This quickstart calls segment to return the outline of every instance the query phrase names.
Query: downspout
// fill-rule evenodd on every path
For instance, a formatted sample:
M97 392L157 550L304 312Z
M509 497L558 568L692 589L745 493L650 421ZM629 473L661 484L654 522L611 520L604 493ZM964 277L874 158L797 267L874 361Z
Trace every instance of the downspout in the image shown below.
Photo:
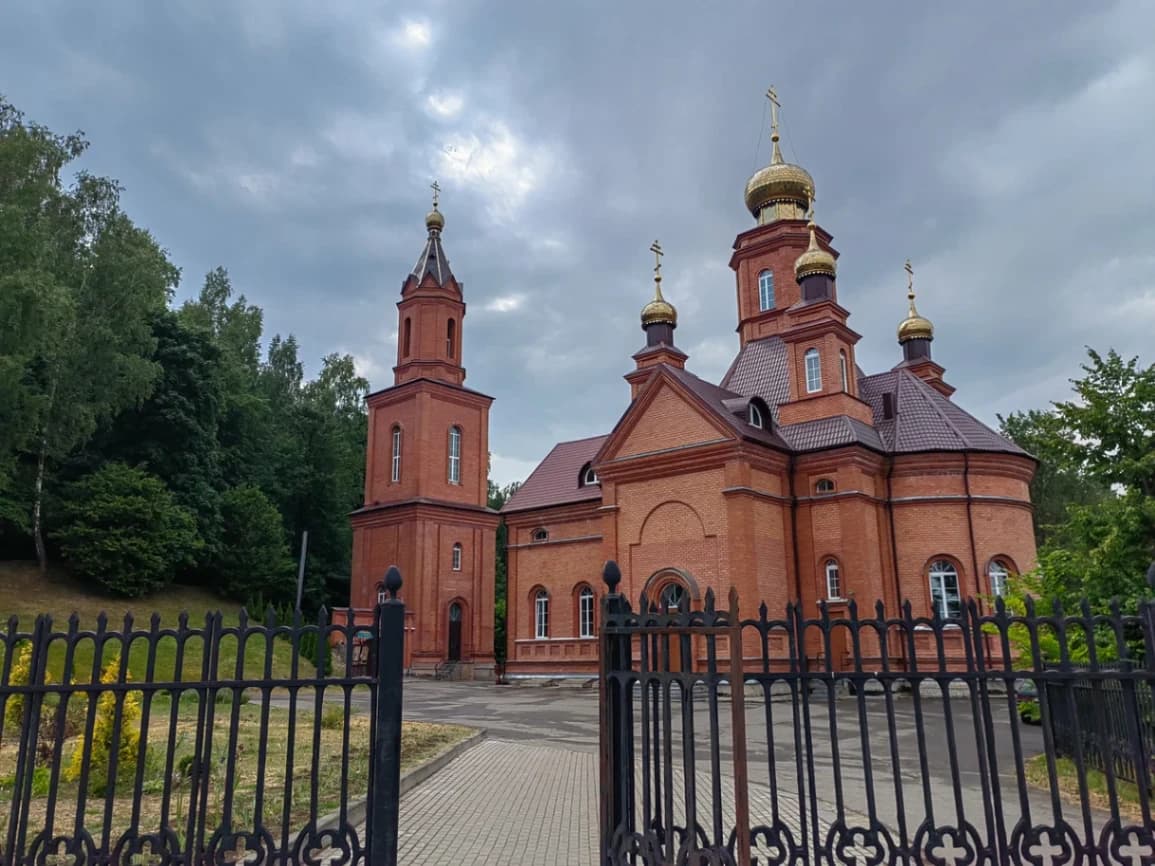
M789 457L789 489L791 504L791 530L794 572L795 596L799 606L802 602L801 589L800 562L798 548L798 531L797 527L798 501L795 492L795 456L792 452Z
M972 562L974 570L975 588L977 595L979 588L979 570L973 520L973 501L969 481L969 452L964 450L964 485L967 501L967 515L969 538L972 555Z
M894 595L897 607L896 614L891 614L901 616L903 601L897 554L897 541L893 503L892 476L894 470L895 458L891 454L888 466L886 477L887 505L887 514L888 518L892 561L892 572ZM900 654L905 652L905 645L900 642ZM887 647L888 655L891 649Z

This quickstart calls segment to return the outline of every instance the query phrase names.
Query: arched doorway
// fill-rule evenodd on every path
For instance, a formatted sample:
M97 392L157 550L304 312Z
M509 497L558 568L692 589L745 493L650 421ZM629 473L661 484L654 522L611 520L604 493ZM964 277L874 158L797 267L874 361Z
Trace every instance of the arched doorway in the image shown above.
M449 608L449 622L448 637L447 660L456 662L461 660L462 650L462 627L463 615L462 606L457 602L453 602Z

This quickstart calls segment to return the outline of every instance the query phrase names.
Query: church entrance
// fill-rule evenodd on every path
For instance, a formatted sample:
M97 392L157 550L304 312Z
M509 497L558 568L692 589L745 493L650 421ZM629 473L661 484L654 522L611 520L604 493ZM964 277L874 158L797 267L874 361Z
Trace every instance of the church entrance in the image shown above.
M461 661L462 625L462 608L459 603L455 602L450 605L449 612L449 619L448 642L447 661Z

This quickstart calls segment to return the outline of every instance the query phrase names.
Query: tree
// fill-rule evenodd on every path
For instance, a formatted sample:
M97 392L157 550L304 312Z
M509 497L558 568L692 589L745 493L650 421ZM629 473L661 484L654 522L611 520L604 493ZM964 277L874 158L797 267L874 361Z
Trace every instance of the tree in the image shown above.
M507 565L507 528L503 519L498 525L496 542L495 593L495 660L503 663L506 657L508 588ZM488 507L498 512L521 486L521 482L513 482L501 488L491 478L488 482Z
M223 523L222 542L216 568L220 588L224 594L246 603L282 604L293 600L292 564L287 548L280 513L258 488L246 486L227 491L220 500Z
M1001 433L1038 459L1039 463L1031 483L1031 500L1034 506L1036 543L1040 547L1045 544L1057 528L1067 519L1068 507L1095 504L1111 494L1109 486L1070 463L1061 422L1054 410L1030 410L1026 412L1015 412L1006 417L999 416Z
M141 470L118 463L111 463L74 484L69 491L63 524L56 534L76 575L96 582L114 594L137 598L162 588L172 580L175 570L193 559L199 545L193 515L179 506L161 481Z
M88 145L80 133L63 137L28 122L9 104L0 100L0 166L5 179L0 186L0 208L6 228L14 231L0 249L0 276L5 282L4 320L30 321L33 327L18 355L3 351L4 428L10 421L16 437L7 453L9 460L26 455L35 463L31 490L26 496L10 493L30 506L28 522L42 568L46 563L43 504L49 463L67 458L89 439L102 421L148 396L160 372L149 356L154 348L150 318L167 304L180 275L150 235L134 225L119 209L119 184L81 172L70 189L63 188L59 176L66 165L81 155Z

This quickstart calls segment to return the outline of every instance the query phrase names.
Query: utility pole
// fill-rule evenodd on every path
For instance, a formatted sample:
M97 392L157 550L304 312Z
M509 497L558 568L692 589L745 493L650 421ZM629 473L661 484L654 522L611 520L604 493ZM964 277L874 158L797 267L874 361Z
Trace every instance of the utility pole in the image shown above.
M302 533L297 583L296 604L296 611L300 612L301 606L307 549L308 535L308 531L304 529Z

